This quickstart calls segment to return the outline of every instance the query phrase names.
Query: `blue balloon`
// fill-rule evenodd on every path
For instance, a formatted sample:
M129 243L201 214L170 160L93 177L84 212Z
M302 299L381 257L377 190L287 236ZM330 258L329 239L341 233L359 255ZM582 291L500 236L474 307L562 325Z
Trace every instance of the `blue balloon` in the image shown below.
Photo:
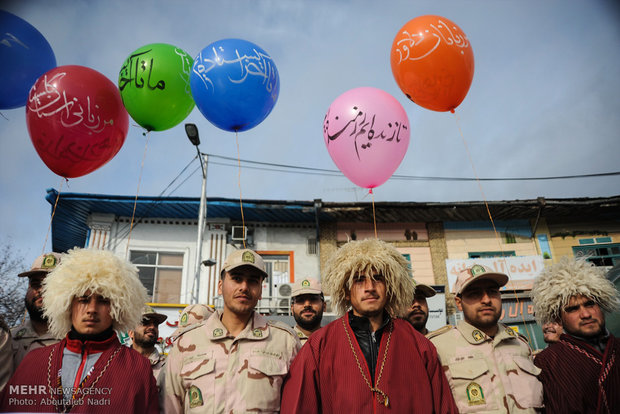
M195 103L205 118L217 127L227 131L238 132L248 130L259 124L269 115L277 100L279 93L279 75L274 61L262 48L248 41L237 39L223 39L206 46L194 60L190 81L191 90Z
M24 20L8 12L0 10L0 109L11 109L23 106L27 103L29 91L39 77L48 71L56 67L56 58L50 45L41 33L34 27Z

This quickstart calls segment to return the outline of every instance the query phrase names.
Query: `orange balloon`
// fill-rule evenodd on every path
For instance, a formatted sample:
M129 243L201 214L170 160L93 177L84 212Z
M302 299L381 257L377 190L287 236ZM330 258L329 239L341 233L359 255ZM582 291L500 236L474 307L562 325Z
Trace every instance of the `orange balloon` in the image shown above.
M410 100L425 108L436 111L452 111L461 104L468 92L474 75L474 60L472 48L464 32L452 21L443 17L434 15L426 15L412 19L401 28L393 41L390 58L393 75L398 85Z

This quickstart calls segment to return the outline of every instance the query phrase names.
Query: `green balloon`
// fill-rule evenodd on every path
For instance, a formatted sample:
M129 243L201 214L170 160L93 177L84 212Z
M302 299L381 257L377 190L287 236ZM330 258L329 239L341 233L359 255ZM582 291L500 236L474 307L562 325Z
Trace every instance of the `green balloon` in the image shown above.
M190 82L190 75L194 60L183 50L172 45L161 43L154 43L142 47L133 52L125 61L119 73L118 85L124 105L133 120L149 131L162 131L173 127L185 119L195 106L191 93Z

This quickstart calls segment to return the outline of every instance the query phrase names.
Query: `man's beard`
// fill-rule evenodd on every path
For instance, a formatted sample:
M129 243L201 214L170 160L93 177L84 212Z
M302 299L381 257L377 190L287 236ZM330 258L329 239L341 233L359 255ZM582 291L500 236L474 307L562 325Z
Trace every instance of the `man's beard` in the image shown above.
M420 331L424 329L428 320L429 314L427 313L425 314L423 319L421 320L417 319L413 320L411 318L414 313L415 312L410 312L407 317L407 318L413 327L418 331Z
M606 328L603 320L603 324L599 324L600 329L596 332L588 333L578 330L574 330L569 327L564 326L563 328L565 332L573 336L574 336L586 339L595 339L601 337L606 333Z
M44 316L42 308L36 306L35 303L38 298L36 296L30 303L26 297L25 301L25 305L31 321L47 323L47 317Z
M134 342L139 346L146 349L154 347L158 340L157 336L156 336L152 339L151 339L146 335L141 335L136 332L134 332Z
M321 322L322 318L323 311L316 312L313 317L309 320L302 318L301 313L305 312L308 309L304 309L299 315L295 314L293 315L296 322L300 327L306 330L311 331L319 327ZM314 312L313 308L310 310Z

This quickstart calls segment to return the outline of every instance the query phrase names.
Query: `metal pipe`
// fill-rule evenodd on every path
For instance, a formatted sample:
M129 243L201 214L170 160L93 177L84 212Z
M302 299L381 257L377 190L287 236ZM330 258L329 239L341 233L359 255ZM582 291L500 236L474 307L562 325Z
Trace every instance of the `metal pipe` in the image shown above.
M200 279L202 256L202 252L204 232L207 208L206 201L206 190L207 168L208 157L205 153L204 159L202 154L199 150L197 144L196 146L199 160L201 165L202 173L202 182L199 212L196 251L196 255L194 284L195 292L193 288L191 303L195 304L200 302Z

